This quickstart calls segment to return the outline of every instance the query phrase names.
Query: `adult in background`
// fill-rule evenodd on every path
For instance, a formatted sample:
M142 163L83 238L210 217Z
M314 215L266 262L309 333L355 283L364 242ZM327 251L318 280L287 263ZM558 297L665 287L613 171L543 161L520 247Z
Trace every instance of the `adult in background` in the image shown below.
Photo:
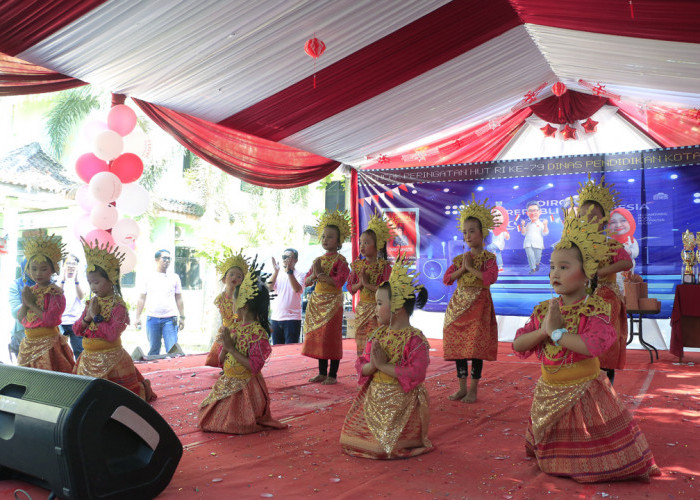
M79 259L75 254L69 254L61 268L61 277L57 284L63 291L66 301L66 307L62 316L61 328L63 335L69 336L70 344L76 360L83 350L82 337L77 336L73 330L73 325L80 316L83 311L84 307L83 301L84 293L78 271Z
M185 320L180 277L175 273L166 273L171 262L171 253L163 248L155 253L155 271L141 285L141 293L137 305L135 325L137 329L141 327L141 317L145 303L149 302L146 309L147 317L147 334L150 345L149 355L160 355L161 341L165 344L166 354L178 341L178 330L183 329Z
M304 289L303 284L306 272L297 270L298 254L297 250L288 247L282 254L282 266L272 257L272 263L274 271L268 282L268 288L272 291L276 292L277 296L272 302L273 308L271 316L271 329L273 344L282 344L299 343L302 315L302 297Z
M9 291L9 301L11 313L14 319L14 323L10 341L8 348L11 356L13 353L16 359L19 351L20 343L25 336L24 327L17 319L17 314L22 304L22 300L21 293L25 286L32 287L35 283L26 272L27 259L24 259L21 266L21 275L13 281Z

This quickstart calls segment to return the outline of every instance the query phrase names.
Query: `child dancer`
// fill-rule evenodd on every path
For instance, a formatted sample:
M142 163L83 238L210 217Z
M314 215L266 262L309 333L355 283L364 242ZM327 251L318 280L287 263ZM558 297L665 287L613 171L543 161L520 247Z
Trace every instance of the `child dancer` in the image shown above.
M423 385L429 360L429 344L421 331L411 326L409 319L415 306L422 308L426 302L428 294L424 287L414 284L415 275L408 274L408 265L400 255L393 268L388 281L381 284L376 293L376 313L380 325L370 337L364 352L356 361L356 367L362 387L355 399L346 417L341 433L340 442L344 452L355 456L377 459L405 458L429 452L433 447L427 436L429 423L429 400L427 391Z
M225 355L224 372L216 382L207 398L200 404L199 415L199 426L203 431L237 434L247 434L272 429L282 429L288 426L271 418L269 393L261 371L266 360L271 355L271 347L268 340L270 329L268 317L269 313L269 292L261 280L261 268L253 262L248 271L236 294L236 303L238 318L222 337Z
M536 457L541 470L549 474L568 477L580 482L598 482L631 479L648 481L649 477L660 473L644 436L600 369L598 357L616 340L616 334L609 318L610 305L599 296L587 294L588 280L593 278L600 262L608 258L606 236L584 218L577 218L572 209L565 217L562 239L555 247L550 264L550 282L559 297L539 304L524 327L517 331L513 349L518 357L525 358L535 353L542 362L542 375L536 385L526 437L526 454Z
M224 291L215 298L214 303L217 307L221 318L221 325L218 336L213 343L205 362L205 366L218 367L223 367L223 356L222 354L223 346L221 338L226 331L226 329L230 329L237 317L234 294L236 289L239 287L248 271L248 261L243 255L241 250L238 254L233 254L232 250L228 249L224 252L223 259L215 266L224 286Z
M484 360L495 361L497 357L498 343L497 323L489 287L498 279L498 265L494 254L484 250L484 238L495 225L492 209L485 205L488 200L478 204L473 196L472 202L461 207L458 226L470 250L456 257L446 272L443 280L446 285L450 285L457 279L457 287L448 304L445 315L443 332L444 360L455 360L460 387L449 399L472 403L476 402L478 385L481 375ZM467 391L468 360L472 360L471 382Z
M378 325L375 313L375 294L380 284L388 280L391 270L389 262L383 258L378 258L378 251L382 250L384 258L386 254L386 243L390 235L389 225L382 215L376 213L369 220L367 228L360 236L360 252L365 259L356 259L351 265L351 272L348 279L348 287L351 293L360 292L360 298L356 308L356 317L355 321L357 352L359 357L364 351L368 335L375 330Z
M22 304L16 316L25 328L25 338L21 341L18 357L18 365L27 367L71 373L75 362L66 337L60 334L58 329L66 303L62 290L51 281L52 276L59 271L58 263L65 258L64 247L60 237L54 235L48 236L44 235L28 239L24 246L24 253L27 260L27 270L30 277L36 284L31 287L25 286L21 291Z
M305 286L316 284L307 304L304 326L304 342L301 354L318 360L319 374L308 381L314 383L335 384L340 360L342 355L343 285L346 281L349 273L347 262L343 256L338 253L344 241L351 235L350 217L347 213L338 211L332 212L326 211L318 221L317 229L325 254L315 260L305 279ZM327 370L330 359L330 371Z
M604 299L611 307L610 317L614 328L617 333L617 339L608 350L599 357L601 367L607 374L612 385L615 375L615 369L623 369L626 361L626 348L628 332L627 323L627 313L622 293L618 286L616 276L618 272L629 271L632 267L632 260L621 244L609 236L606 240L609 250L609 256L600 262L596 273L597 285L594 293ZM582 184L578 192L581 216L588 218L589 222L597 222L599 231L603 231L612 209L619 203L618 192L612 190L613 184L605 184L603 176L599 184L592 180L589 173L589 178L586 184Z
M87 277L91 292L95 295L86 303L84 311L72 327L75 334L83 338L83 350L74 369L75 374L110 380L128 389L146 401L153 401L156 397L151 388L150 381L146 380L136 368L131 357L121 345L121 335L129 323L127 307L122 297L119 283L120 269L124 256L116 253L114 248L107 244L100 246L96 240L92 246L82 239L87 265Z

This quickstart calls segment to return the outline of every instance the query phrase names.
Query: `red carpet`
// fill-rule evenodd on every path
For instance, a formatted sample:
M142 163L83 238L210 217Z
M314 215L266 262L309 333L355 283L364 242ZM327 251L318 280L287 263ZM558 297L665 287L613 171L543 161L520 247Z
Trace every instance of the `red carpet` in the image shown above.
M446 400L457 387L453 363L442 361L441 340L430 340L433 349L426 385L431 398L431 423L429 436L437 450L424 456L400 461L372 461L342 455L338 442L342 422L357 388L354 370L354 341L347 339L337 386L324 386L305 382L316 373L317 362L299 355L300 346L277 346L263 371L272 396L272 416L290 424L290 429L243 436L201 433L196 426L197 407L217 377L218 369L203 367L204 354L138 365L160 396L154 405L179 435L186 449L175 476L160 498L295 498L309 496L320 498L489 498L522 499L545 498L700 498L700 353L692 353L686 358L696 366L674 365L676 359L667 352L660 353L661 360L650 365L647 351L628 351L626 369L617 373L615 387L637 419L664 474L649 484L633 482L580 485L570 480L545 475L524 455L524 435L534 383L539 375L539 363L521 361L512 356L509 343L500 343L499 362L485 363L478 401L474 406ZM11 498L15 488L22 487L36 499L45 497L45 490L13 481L0 482L0 498Z

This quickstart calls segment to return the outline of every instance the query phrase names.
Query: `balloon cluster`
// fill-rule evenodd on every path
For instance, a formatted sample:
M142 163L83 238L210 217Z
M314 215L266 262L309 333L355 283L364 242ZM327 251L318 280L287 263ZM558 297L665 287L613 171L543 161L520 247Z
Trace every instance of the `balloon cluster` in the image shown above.
M142 175L144 166L140 156L148 152L148 142L144 133L136 127L137 118L135 112L128 106L121 104L111 108L107 118L107 123L95 122L90 123L88 132L93 138L92 152L81 155L76 162L76 173L86 184L77 189L76 200L84 212L77 220L74 226L74 234L91 243L96 240L100 244L116 245L119 252L124 254L125 258L121 268L122 274L134 271L136 264L135 243L140 231L137 223L132 219L120 217L120 213L124 215L139 216L148 209L149 196L147 190L135 182Z

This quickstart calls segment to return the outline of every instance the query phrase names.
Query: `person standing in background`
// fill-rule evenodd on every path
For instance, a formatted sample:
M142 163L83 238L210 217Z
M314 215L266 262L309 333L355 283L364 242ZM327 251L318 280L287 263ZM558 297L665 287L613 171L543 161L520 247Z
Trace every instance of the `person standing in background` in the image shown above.
M77 336L73 330L73 325L80 316L84 308L83 302L84 294L80 281L78 272L79 258L73 254L69 254L61 267L61 274L60 279L57 284L63 291L66 298L66 307L62 316L62 321L61 326L62 334L69 337L71 347L75 358L77 359L83 350L82 341L82 337Z
M280 276L280 266L273 256L272 261L274 271L267 283L269 290L277 294L275 299L272 303L273 307L271 318L271 329L273 344L282 344L299 343L302 317L302 297L304 289L303 284L305 277L305 273L296 269L296 265L298 261L298 251L288 247L282 254L282 268L283 272Z

